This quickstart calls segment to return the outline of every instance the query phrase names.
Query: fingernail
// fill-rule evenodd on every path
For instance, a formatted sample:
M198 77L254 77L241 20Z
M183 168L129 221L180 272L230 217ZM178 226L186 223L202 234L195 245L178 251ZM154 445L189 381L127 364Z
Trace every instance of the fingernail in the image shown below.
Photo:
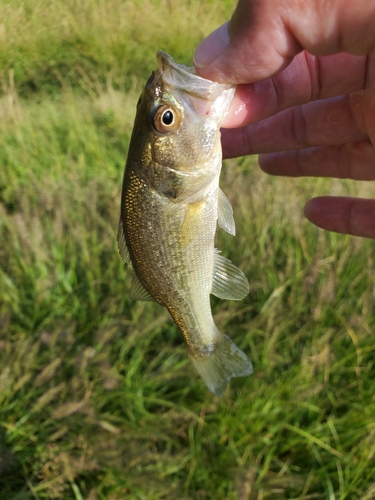
M225 23L213 32L206 38L205 38L197 48L194 55L194 63L197 68L203 69L216 60L225 49L229 42L228 23Z

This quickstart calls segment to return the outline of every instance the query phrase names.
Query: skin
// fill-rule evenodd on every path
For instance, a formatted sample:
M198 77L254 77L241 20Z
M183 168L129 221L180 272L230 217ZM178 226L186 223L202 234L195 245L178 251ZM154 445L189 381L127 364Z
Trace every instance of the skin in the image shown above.
M272 175L348 178L356 180L375 180L375 3L366 0L240 0L230 21L219 28L201 43L195 54L195 64L198 75L217 81L239 84L222 132L223 153L226 158L258 153L261 169ZM319 227L340 233L375 238L375 200L359 199L344 197L319 197L311 200L305 206L305 216Z

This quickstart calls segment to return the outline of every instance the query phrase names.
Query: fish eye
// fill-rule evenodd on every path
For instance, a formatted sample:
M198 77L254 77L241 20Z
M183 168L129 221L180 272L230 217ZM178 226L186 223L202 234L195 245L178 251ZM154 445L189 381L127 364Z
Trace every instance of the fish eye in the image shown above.
M164 125L169 126L173 124L174 118L173 112L170 110L166 110L163 114L161 118L162 121Z
M176 130L180 123L181 119L181 115L179 110L175 109L167 105L163 105L156 109L153 120L153 125L157 131L161 133L165 133L170 132Z

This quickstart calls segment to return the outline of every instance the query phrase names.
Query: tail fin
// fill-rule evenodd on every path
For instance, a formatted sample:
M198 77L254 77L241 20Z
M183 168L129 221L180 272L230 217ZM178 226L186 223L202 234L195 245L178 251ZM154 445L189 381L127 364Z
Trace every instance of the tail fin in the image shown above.
M204 381L209 390L219 397L223 396L229 381L232 377L245 376L252 374L253 370L252 364L243 351L238 348L236 344L232 342L228 336L218 331L219 336L219 341L215 343L215 347L213 351L209 353L199 353L195 355L190 354L190 358L194 366Z

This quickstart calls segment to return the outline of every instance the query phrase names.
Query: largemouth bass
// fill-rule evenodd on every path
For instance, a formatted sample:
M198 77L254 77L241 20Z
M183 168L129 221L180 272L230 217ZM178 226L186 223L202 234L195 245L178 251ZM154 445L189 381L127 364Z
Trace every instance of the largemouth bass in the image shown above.
M230 339L217 328L212 317L209 294L213 294L220 298L241 300L250 291L247 280L242 272L214 248L214 239L217 223L230 234L236 234L231 205L218 186L222 160L220 137L220 126L227 113L235 88L205 80L195 74L194 69L175 63L171 57L161 51L157 53L157 68L150 77L139 99L123 182L121 209L118 237L119 250L124 262L131 264L134 272L131 297L140 300L153 300L166 307L183 335L191 361L209 389L217 396L222 396L231 377L250 375L253 370L250 360Z

